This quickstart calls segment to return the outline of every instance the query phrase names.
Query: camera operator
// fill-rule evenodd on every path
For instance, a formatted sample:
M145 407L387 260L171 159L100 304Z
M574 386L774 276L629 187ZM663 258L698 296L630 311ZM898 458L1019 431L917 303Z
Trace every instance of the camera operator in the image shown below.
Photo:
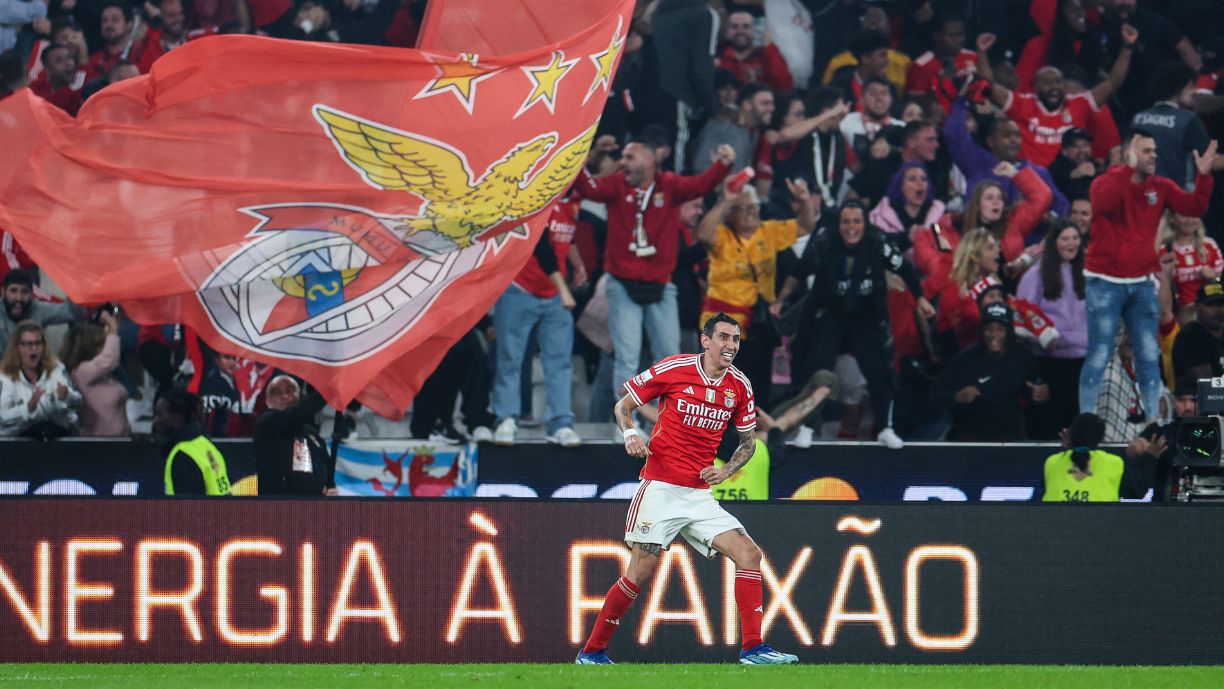
M1149 488L1154 490L1153 501L1164 501L1168 499L1171 484L1172 436L1177 419L1197 416L1197 377L1193 375L1184 375L1177 380L1173 394L1173 422L1164 425L1150 424L1126 447L1127 471L1123 481L1123 497L1142 497Z

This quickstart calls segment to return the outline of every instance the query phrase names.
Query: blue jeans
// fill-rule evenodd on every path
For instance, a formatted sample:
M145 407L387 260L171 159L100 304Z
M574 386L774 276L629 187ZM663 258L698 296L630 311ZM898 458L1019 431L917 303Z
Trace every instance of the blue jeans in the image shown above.
M1133 283L1115 283L1093 277L1085 277L1085 296L1088 325L1088 345L1080 380L1079 408L1081 413L1095 412L1105 369L1115 353L1115 340L1120 319L1125 321L1134 355L1136 372L1145 418L1152 419L1159 417L1159 402L1162 388L1158 336L1160 306L1155 284L1150 280Z
M573 426L574 416L571 406L573 323L572 314L562 307L558 295L548 299L537 298L512 283L495 304L493 318L496 331L497 354L492 401L493 412L499 424L505 418L518 418L521 413L521 374L529 338L534 328L544 370L547 400L547 431L550 435L562 428Z
M620 281L609 274L606 285L609 313L609 328L615 356L612 385L614 399L618 401L623 394L622 385L637 373L641 358L643 323L648 333L652 355L656 361L679 353L679 342L680 338L676 286L670 282L666 284L661 301L652 304L642 305L633 301Z

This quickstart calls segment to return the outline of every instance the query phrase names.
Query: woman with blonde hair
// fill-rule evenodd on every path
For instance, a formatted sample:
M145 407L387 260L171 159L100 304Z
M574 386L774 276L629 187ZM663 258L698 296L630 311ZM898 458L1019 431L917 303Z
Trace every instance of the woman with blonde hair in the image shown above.
M962 216L946 215L936 224L915 231L913 235L915 266L928 276L924 284L925 293L932 295L942 291L952 268L953 255L964 233L980 228L986 229L995 237L1010 274L1019 275L1032 261L1024 251L1025 236L1036 228L1051 205L1053 197L1045 183L1030 167L1018 170L1010 163L1002 162L992 170L996 175L1011 178L1023 197L1009 207L1002 185L989 179L978 183Z
M0 435L11 436L18 435L45 439L69 435L74 431L77 420L76 407L81 403L81 395L73 388L66 369L47 348L46 336L42 326L32 321L23 321L15 326L0 364Z
M1158 229L1157 250L1162 258L1167 255L1174 255L1176 262L1173 277L1174 309L1179 310L1194 303L1199 286L1205 282L1219 278L1224 268L1224 257L1215 241L1205 235L1205 228L1201 218L1183 215L1169 210L1163 216Z
M126 389L113 375L120 362L120 346L117 321L110 311L100 311L99 324L84 322L73 325L59 354L83 400L79 413L79 435L89 437L128 437L131 431L125 407L128 397Z
M993 234L984 227L969 231L960 241L953 256L951 269L940 294L940 300L936 318L936 332L944 342L950 338L956 340L955 349L959 351L977 341L981 313L976 299L984 288L1001 283L997 276L1001 251L999 243Z

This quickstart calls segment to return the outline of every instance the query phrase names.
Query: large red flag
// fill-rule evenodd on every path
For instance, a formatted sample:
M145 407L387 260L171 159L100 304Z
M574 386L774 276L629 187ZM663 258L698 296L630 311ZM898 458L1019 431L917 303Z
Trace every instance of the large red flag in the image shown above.
M31 256L79 303L118 301L135 320L145 323L188 323L217 349L269 363L308 379L337 407L357 398L382 415L399 416L450 345L485 313L529 256L553 201L567 189L585 158L629 25L633 0L586 0L558 5L554 0L431 0L419 50L290 42L244 36L220 36L189 43L159 59L149 75L110 86L86 102L76 121L25 90L0 103L0 225L12 231Z

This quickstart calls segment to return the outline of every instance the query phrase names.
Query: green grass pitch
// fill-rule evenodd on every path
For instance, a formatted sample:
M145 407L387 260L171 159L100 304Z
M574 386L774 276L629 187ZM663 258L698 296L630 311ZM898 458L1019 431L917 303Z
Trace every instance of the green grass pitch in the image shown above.
M0 686L116 688L201 689L308 687L351 687L365 689L400 687L487 689L506 687L526 689L742 689L761 688L844 689L1007 689L1162 688L1191 689L1224 687L1224 667L987 666L983 665L829 665L805 664L783 667L745 667L728 665L620 665L613 667L534 664L440 665L292 665L222 664L160 665L146 664L0 664Z

